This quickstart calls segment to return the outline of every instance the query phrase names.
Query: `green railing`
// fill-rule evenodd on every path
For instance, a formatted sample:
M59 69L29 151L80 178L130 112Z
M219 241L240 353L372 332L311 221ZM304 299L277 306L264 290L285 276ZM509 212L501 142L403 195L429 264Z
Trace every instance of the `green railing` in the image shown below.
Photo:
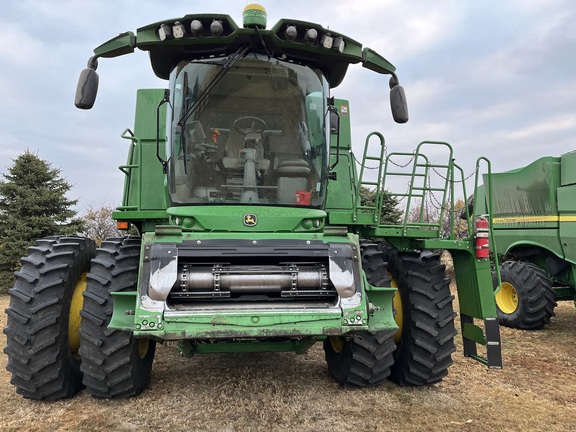
M455 163L453 147L449 143L441 141L424 141L418 144L414 153L402 152L387 153L384 138L380 133L372 132L366 139L362 160L360 165L358 187L356 191L353 221L358 223L366 220L368 212L373 227L381 229L399 229L403 236L413 237L418 236L429 238L443 238L453 240L463 236L462 231L466 230L469 237L474 231L474 222L479 215L467 208L466 178L463 169ZM386 195L394 198L400 203L403 214L400 223L394 225L381 223L382 214L381 210ZM486 162L486 169L489 175L491 168L488 158L480 157L476 163L474 190L475 194L481 180L480 169L482 162ZM375 191L375 198L372 206L361 202L360 187L366 187ZM370 144L373 136L378 137L380 146L377 150ZM464 208L455 209L456 200L461 198L464 202ZM424 149L434 154L434 161L424 153ZM368 170L372 170L375 175L368 176ZM456 233L457 224L462 227ZM488 206L491 206L490 195Z
M124 185L123 201L121 206L117 208L120 211L140 210L139 205L130 205L131 202L135 202L139 204L141 202L140 195L141 197L140 185L142 184L141 179L142 174L140 169L142 161L141 160L142 154L140 141L128 127L121 133L121 138L126 139L131 141L129 148L127 161L130 163L119 166L119 169L126 175ZM136 188L132 187L132 174L135 169L137 170L138 180ZM137 157L137 161L133 160Z

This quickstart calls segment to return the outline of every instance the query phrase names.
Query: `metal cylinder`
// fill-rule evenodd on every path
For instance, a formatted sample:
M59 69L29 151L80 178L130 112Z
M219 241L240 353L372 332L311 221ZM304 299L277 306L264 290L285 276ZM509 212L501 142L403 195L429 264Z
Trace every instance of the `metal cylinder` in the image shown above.
M230 266L226 267L216 266L212 267L206 266L183 266L179 269L178 284L182 291L209 291L207 290L238 292L278 292L286 290L294 290L303 289L307 290L314 289L318 290L326 288L328 281L325 266L318 265L301 268L297 266Z

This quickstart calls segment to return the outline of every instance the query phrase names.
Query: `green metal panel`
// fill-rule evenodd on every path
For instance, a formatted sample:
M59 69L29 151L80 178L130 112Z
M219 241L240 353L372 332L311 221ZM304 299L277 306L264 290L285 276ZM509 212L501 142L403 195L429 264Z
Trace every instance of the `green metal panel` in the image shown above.
M351 214L353 206L353 198L355 194L354 179L352 176L352 164L351 157L348 153L339 156L339 161L333 171L336 172L337 180L329 180L327 199L326 209L330 216L330 221L332 222L334 213L339 210L345 210L346 219L344 220L351 222ZM336 159L332 157L333 162Z
M164 89L142 89L137 92L136 110L134 132L126 129L121 137L130 141L128 155L127 164L119 167L122 172L126 175L124 187L123 203L119 208L120 212L115 212L113 216L117 219L126 220L144 220L148 219L161 220L165 219L166 200L165 179L161 164L157 157L156 132L156 117L157 107L164 95ZM165 125L166 110L164 105L159 111L160 121L159 135L160 155L164 157Z
M495 229L516 228L558 228L558 218L556 194L556 190L560 185L560 162L558 158L546 157L540 159L521 169L492 175L492 203L493 207L490 212ZM485 174L484 179L485 188L488 182Z
M325 211L306 208L301 208L254 206L211 205L207 206L193 206L171 207L167 211L173 222L177 221L183 230L191 231L236 232L254 233L259 232L310 232L319 231L323 228L326 215ZM247 218L251 218L251 222L247 224Z
M501 254L505 254L515 247L526 245L536 246L549 250L558 256L563 257L562 246L559 235L559 218L557 194L557 190L560 186L560 158L545 157L537 160L525 167L515 170L491 175L492 187L492 208L490 212L492 226L495 232L493 243L494 250ZM488 178L484 175L484 182L486 188Z
M559 235L558 229L551 228L547 229L533 228L532 229L525 227L521 229L502 229L495 225L494 235L492 248L500 254L505 255L517 247L526 246L534 246L543 248L552 252L559 257L563 257L563 250Z
M348 224L352 222L351 217L354 204L354 197L356 193L356 175L355 162L349 150L351 146L350 114L348 101L336 99L335 106L339 113L340 124L339 125L339 136L335 133L331 133L331 157L330 164L334 164L337 159L337 153L339 149L338 162L333 171L336 175L336 180L329 180L326 209L329 215L329 224Z
M339 125L340 136L338 142L337 134L333 133L331 136L331 146L334 150L338 145L342 153L340 154L347 152L351 147L351 131L350 108L349 102L347 100L339 99L335 99L334 105L338 111L340 124Z
M474 254L474 250L459 249L461 250L450 250L453 259L460 310L462 314L481 319L488 317L496 317L496 308L494 299L490 263L489 259L477 259Z
M136 113L134 130L135 136L139 138L141 143L141 152L140 183L140 210L157 210L166 209L165 179L160 162L157 158L156 137L156 115L157 107L164 95L164 89L154 89L150 90L138 90L137 96ZM159 134L161 155L165 155L165 132L166 104L159 110L160 124Z
M105 57L103 58L120 56L125 54L134 53L134 47L135 37L133 32L125 32L110 40L105 43L94 49L94 54L100 57Z
M559 222L560 232L560 238L565 258L572 263L576 263L576 185L572 185L562 187L557 190L558 200L558 205L560 224ZM571 170L576 172L576 169Z
M571 152L561 156L561 185L564 186L576 184L576 152Z

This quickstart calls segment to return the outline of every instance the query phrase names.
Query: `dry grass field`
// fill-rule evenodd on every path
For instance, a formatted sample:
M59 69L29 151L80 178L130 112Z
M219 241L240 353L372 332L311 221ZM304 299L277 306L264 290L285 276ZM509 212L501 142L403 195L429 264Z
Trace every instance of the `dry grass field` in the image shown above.
M559 306L552 324L542 331L530 332L502 329L504 370L487 370L483 365L463 357L460 337L449 376L442 383L428 388L401 388L389 383L379 388L354 390L340 388L328 375L321 346L316 346L305 355L287 353L227 354L180 358L174 348L159 345L154 365L151 385L140 397L121 400L96 400L83 392L73 399L50 403L31 401L18 396L9 382L10 374L5 370L6 356L0 355L0 431L174 431L363 431L576 431L576 311L573 305L565 302ZM7 295L1 295L0 307L3 311L10 301ZM0 327L6 326L6 315L0 314ZM4 347L6 339L2 333L0 344Z

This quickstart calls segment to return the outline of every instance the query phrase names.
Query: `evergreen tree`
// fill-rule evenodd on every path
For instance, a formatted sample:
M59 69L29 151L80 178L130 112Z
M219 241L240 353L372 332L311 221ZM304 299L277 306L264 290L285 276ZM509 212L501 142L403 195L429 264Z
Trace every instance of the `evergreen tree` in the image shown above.
M388 191L384 191L381 214L381 224L399 224L402 215L402 211L398 209L399 202L397 198L391 195ZM360 193L361 205L372 207L375 205L376 195L376 190L364 186L360 186Z
M73 187L68 181L60 176L61 171L28 150L16 158L3 176L5 180L0 180L0 290L5 290L13 284L13 272L19 269L21 257L26 255L27 249L35 240L49 236L58 235L74 234L82 229L82 221L74 218L77 212L70 208L76 204L78 200L70 200L64 195Z

